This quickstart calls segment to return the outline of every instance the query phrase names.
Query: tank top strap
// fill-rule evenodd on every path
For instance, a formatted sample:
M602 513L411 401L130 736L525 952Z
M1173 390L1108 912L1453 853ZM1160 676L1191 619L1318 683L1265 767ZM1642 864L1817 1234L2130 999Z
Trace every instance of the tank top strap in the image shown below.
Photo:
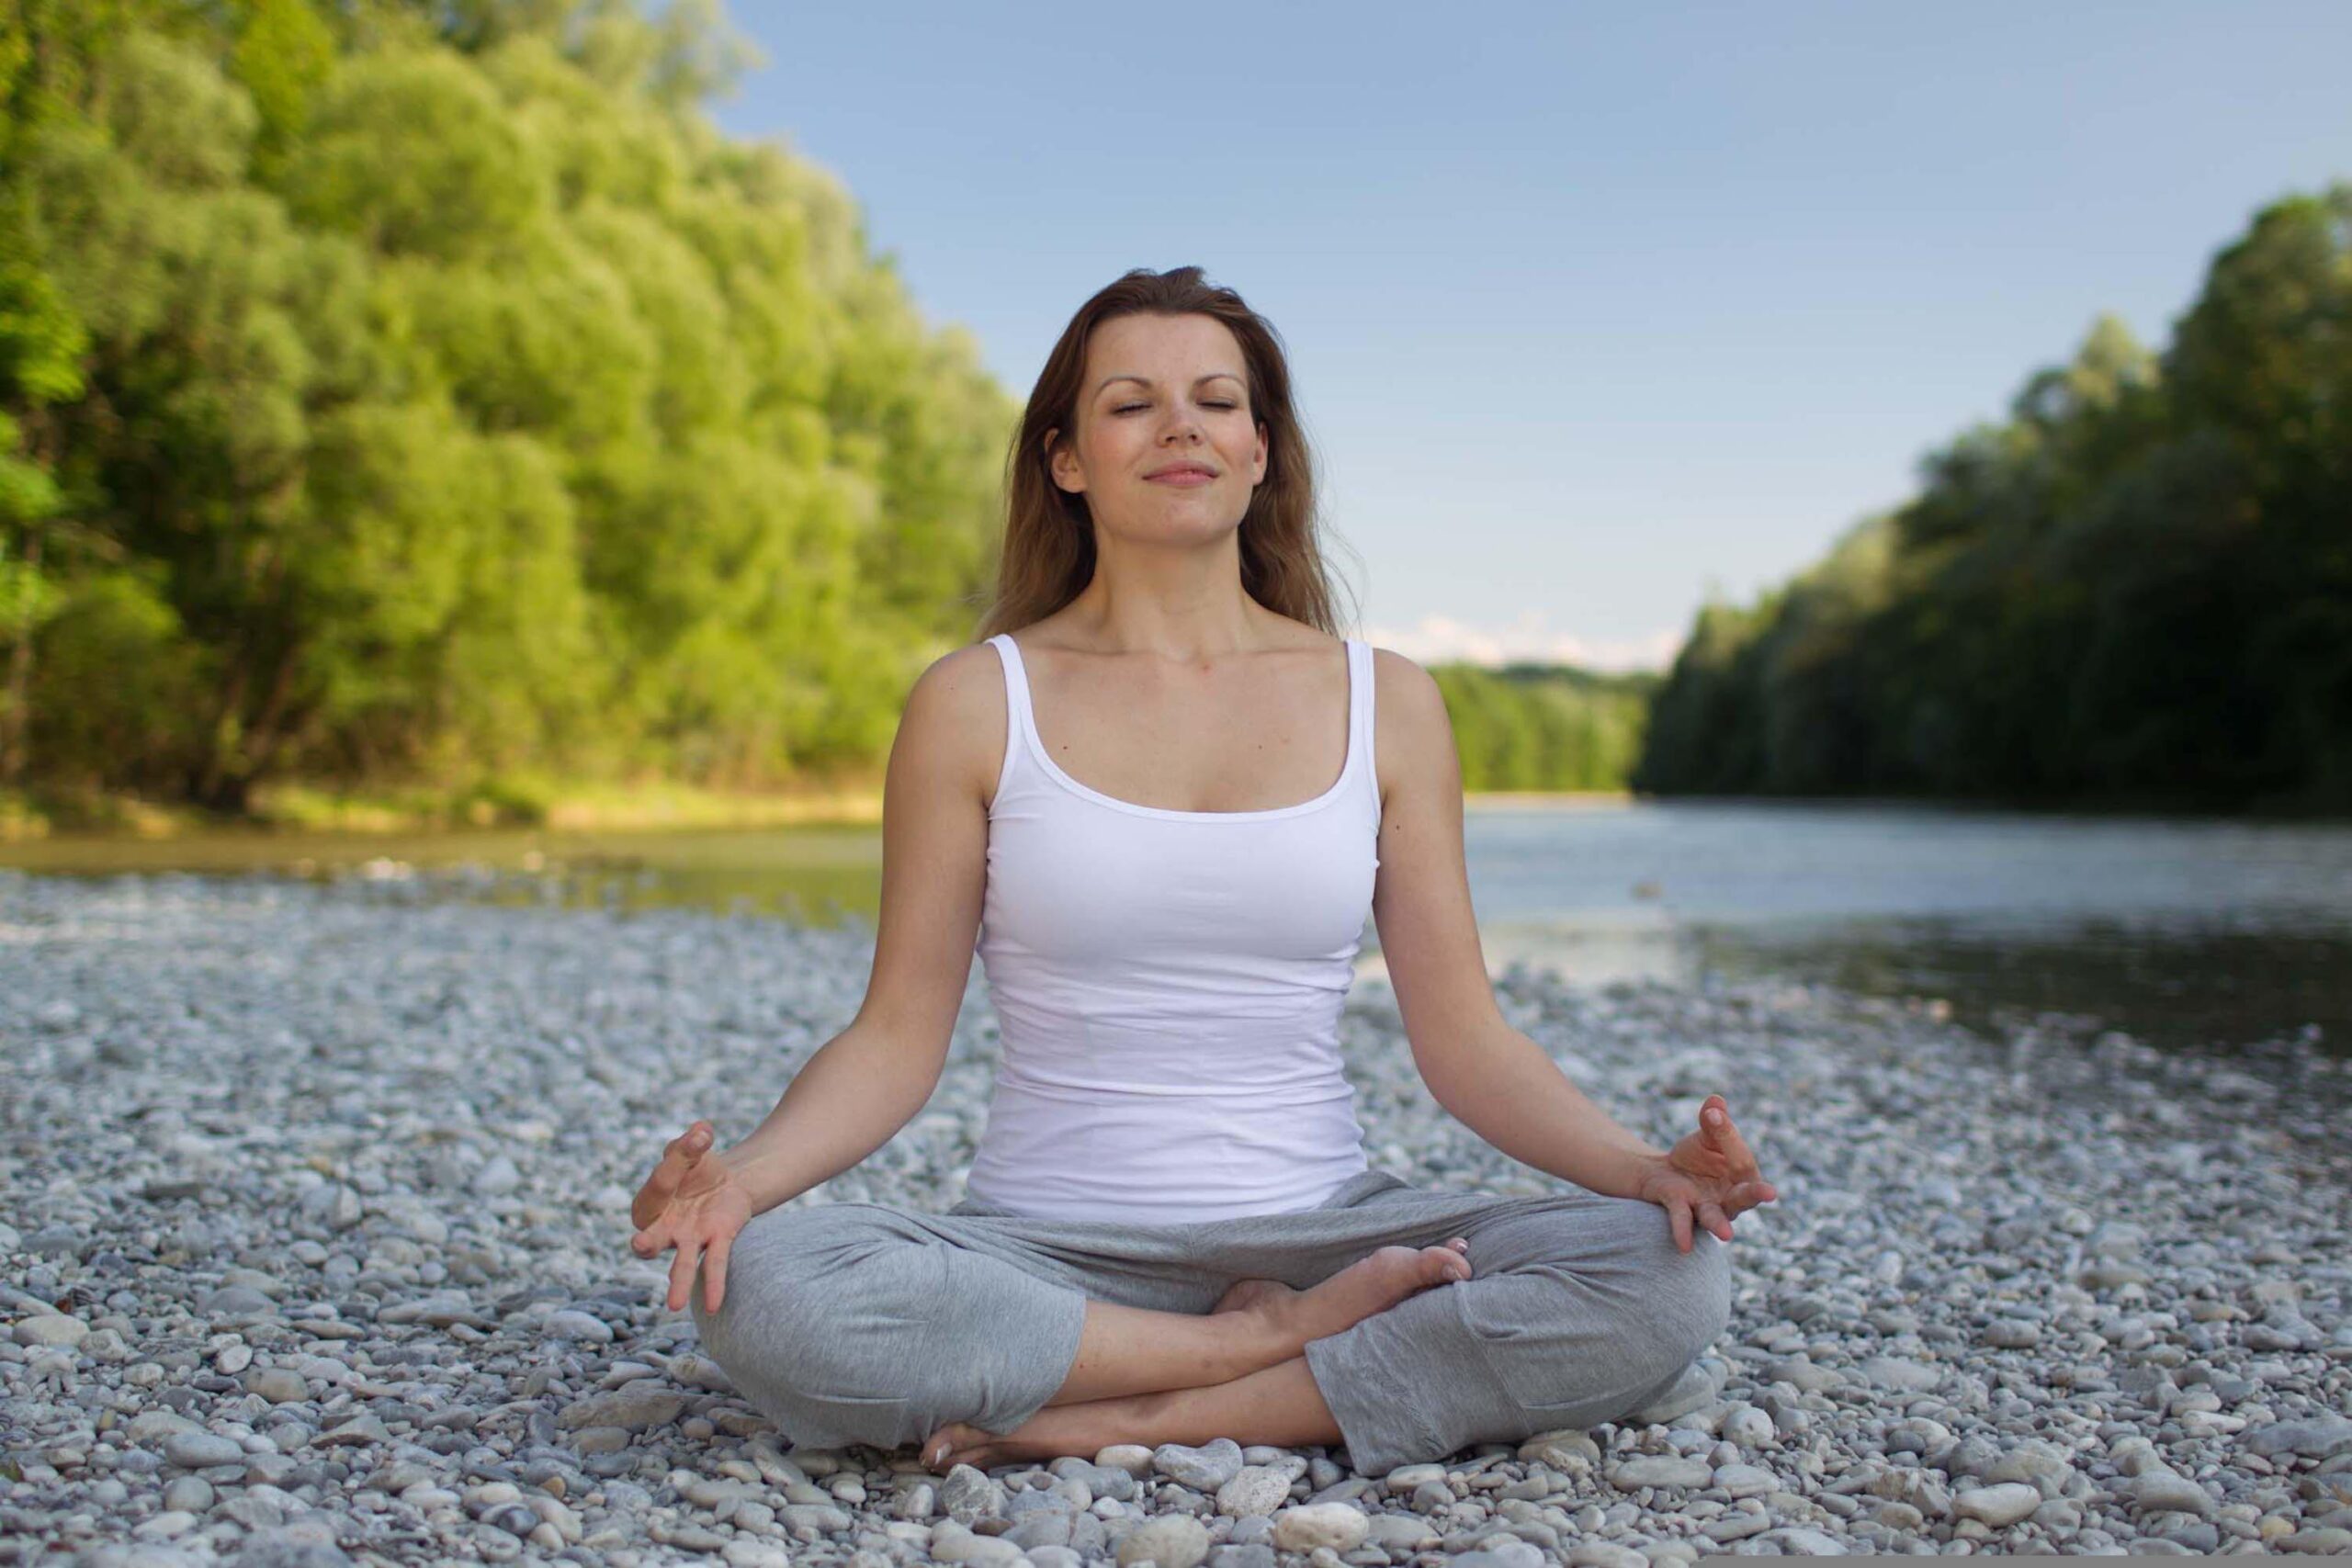
M1029 694L1024 666L1016 643L1010 633L999 633L987 639L998 649L1008 695L1008 715L1016 720L1028 717Z
M1346 644L1350 660L1350 754L1363 775L1365 791L1373 805L1375 822L1380 819L1381 803L1374 747L1375 677L1373 649L1367 641L1351 637Z
M1015 768L1015 759L1024 751L1023 734L1034 727L1027 677L1019 649L1010 633L999 633L987 639L998 651L1007 695L1007 735L995 798L1001 798Z

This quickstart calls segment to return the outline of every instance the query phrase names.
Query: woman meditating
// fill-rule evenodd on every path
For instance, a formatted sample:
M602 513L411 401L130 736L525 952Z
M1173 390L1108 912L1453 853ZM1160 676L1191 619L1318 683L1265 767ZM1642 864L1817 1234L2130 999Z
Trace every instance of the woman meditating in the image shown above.
M724 1151L705 1120L669 1143L632 1208L639 1257L673 1247L668 1304L692 1307L706 1351L796 1444L921 1443L930 1470L1095 1452L1112 1443L1340 1444L1367 1476L1485 1442L1623 1417L1666 1393L1728 1319L1731 1218L1774 1195L1717 1094L1671 1151L1652 1149L1585 1097L1495 1005L1465 880L1460 767L1441 690L1414 661L1334 634L1308 455L1277 336L1237 295L1186 269L1130 272L1078 311L1041 372L1009 459L1007 535L986 639L940 657L914 682L887 768L881 904L869 987L856 1018L808 1060L759 1127ZM1420 1189L1365 1160L1337 1026L1370 912L1419 1071L1438 1103L1497 1148L1576 1189L1519 1200ZM942 1214L863 1202L782 1206L866 1157L922 1108L937 1085L976 950L1001 1024L1001 1060L965 1199Z

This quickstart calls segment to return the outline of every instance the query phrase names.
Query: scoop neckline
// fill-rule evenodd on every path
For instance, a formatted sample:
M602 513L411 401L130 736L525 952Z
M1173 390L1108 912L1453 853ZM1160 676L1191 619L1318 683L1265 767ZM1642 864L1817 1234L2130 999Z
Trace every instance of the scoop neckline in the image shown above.
M1348 686L1348 734L1342 768L1330 785L1314 798L1291 805L1239 811L1193 811L1154 807L1113 796L1086 784L1064 772L1046 750L1035 721L1034 688L1030 684L1025 658L1010 632L999 634L1011 648L1023 694L1020 725L1028 752L1050 778L1081 796L1109 807L1135 815L1175 820L1223 822L1273 819L1298 815L1324 807L1339 796L1358 768L1357 704L1359 699L1355 637L1343 638Z

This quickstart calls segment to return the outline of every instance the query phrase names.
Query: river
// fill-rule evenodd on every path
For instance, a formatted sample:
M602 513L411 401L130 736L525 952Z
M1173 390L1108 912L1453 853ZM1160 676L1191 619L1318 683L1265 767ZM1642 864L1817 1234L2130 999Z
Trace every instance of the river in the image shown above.
M1465 853L1483 947L1492 970L1518 962L1556 968L1574 983L1772 977L1914 998L1974 1023L2035 1016L2086 1034L2112 1026L2158 1045L2223 1050L2285 1034L2314 1035L2331 1055L2352 1051L2352 825L2034 814L1887 806L1474 797L1465 813ZM401 837L221 833L158 841L60 838L0 846L0 864L58 874L287 871L317 876L368 863L379 874L471 864L510 874L482 877L479 897L582 906L689 905L830 922L852 914L871 922L878 900L880 834L872 827L728 831L467 831ZM1360 974L1383 971L1376 930L1368 925Z

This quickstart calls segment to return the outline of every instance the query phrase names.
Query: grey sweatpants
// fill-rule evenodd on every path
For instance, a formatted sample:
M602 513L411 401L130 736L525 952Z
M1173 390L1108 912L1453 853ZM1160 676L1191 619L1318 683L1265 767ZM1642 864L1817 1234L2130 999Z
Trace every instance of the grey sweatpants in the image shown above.
M709 1314L698 1276L690 1301L704 1347L749 1401L800 1446L899 1448L957 1420L1000 1434L1022 1426L1057 1393L1075 1361L1087 1300L1204 1314L1237 1280L1257 1276L1306 1289L1388 1243L1425 1247L1464 1235L1473 1277L1424 1290L1340 1333L1306 1343L1304 1355L1358 1472L1376 1476L1401 1463L1440 1460L1469 1445L1622 1418L1663 1394L1727 1323L1731 1295L1727 1246L1701 1229L1688 1255L1676 1249L1664 1207L1568 1188L1555 1195L1515 1199L1418 1189L1374 1167L1315 1209L1234 1220L1170 1224L1022 1217L968 1200L942 1214L862 1202L773 1209L752 1218L731 1247L720 1312Z

